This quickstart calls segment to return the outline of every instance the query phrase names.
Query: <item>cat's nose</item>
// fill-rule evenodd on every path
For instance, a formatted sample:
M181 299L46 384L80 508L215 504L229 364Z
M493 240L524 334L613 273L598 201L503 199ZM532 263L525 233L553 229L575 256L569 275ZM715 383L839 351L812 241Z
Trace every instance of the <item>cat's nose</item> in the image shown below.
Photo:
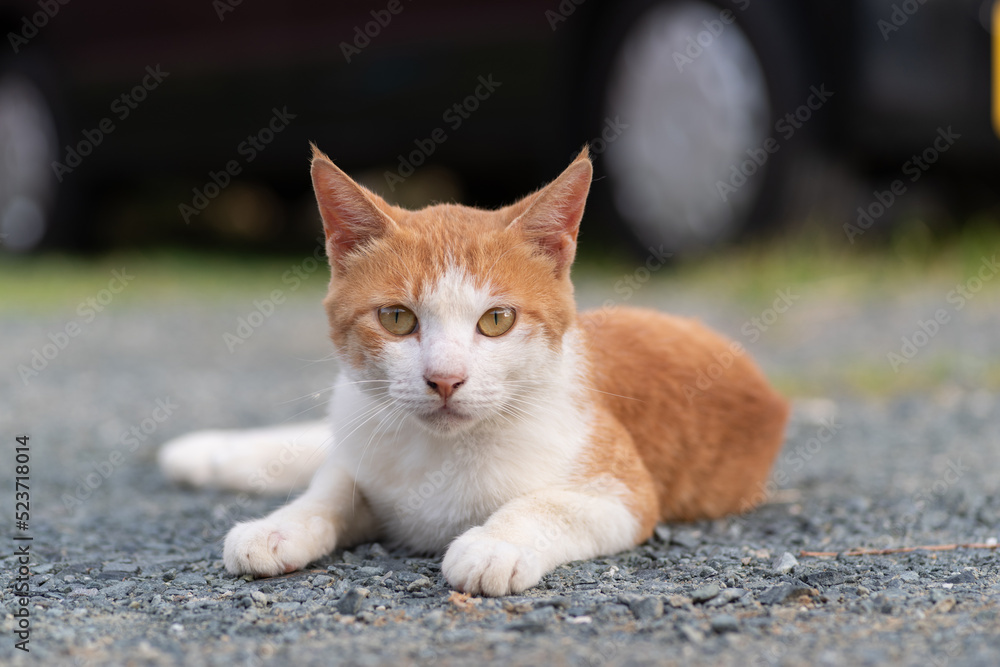
M442 398L446 400L466 381L466 377L448 376L433 376L429 377L425 376L427 386L439 394Z

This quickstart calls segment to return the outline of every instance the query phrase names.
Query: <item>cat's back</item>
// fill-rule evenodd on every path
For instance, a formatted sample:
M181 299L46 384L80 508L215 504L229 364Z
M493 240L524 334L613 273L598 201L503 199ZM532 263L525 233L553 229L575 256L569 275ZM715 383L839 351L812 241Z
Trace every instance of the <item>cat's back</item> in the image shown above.
M632 436L639 454L656 481L662 519L693 519L749 510L762 497L759 491L782 444L788 403L771 388L743 346L728 340L694 320L632 307L582 312L578 319L585 336L591 367L593 386L601 399Z

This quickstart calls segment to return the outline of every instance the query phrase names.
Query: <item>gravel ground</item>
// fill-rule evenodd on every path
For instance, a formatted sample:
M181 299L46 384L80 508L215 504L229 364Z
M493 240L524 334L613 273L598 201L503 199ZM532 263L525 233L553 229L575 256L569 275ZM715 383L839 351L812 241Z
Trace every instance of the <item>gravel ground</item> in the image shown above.
M976 386L976 367L1000 356L1000 301L985 292L952 317L900 372L946 363L951 372L936 389L880 399L839 393L797 398L787 441L762 508L740 518L660 527L652 541L624 554L560 567L525 595L499 599L468 598L448 591L436 559L416 558L372 544L333 554L300 573L257 581L226 575L221 562L221 540L232 521L268 511L285 500L178 488L164 481L153 463L157 444L195 428L259 425L321 413L323 387L334 374L317 294L301 292L284 303L230 354L222 335L255 308L250 297L224 303L111 304L90 323L73 312L5 316L0 326L0 432L7 460L0 466L5 554L0 560L0 661L6 664L82 665L449 664L563 665L995 665L1000 663L1000 569L997 552L987 548L839 557L807 557L802 551L994 542L1000 534L1000 397ZM794 305L754 341L741 325L765 314L693 290L652 285L632 300L698 315L742 341L775 376L821 376L825 369L867 359L878 372L893 373L885 357L939 308L950 308L946 287L928 286L890 297L848 298L822 286L801 287ZM13 535L31 535L30 654L15 649L18 600L12 595L18 566ZM30 435L30 526L27 533L14 531L14 437ZM16 370L71 321L83 328L26 386ZM595 304L614 295L608 284L584 281L581 302Z

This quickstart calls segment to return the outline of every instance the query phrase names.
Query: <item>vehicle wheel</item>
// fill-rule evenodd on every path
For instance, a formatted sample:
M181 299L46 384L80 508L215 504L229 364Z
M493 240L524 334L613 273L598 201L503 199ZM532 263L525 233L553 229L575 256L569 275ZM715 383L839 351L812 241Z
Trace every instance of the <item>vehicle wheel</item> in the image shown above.
M803 56L782 39L785 21L772 3L756 2L740 11L735 3L700 0L648 0L630 5L610 21L612 25L594 63L596 87L591 93L592 145L604 183L598 182L598 197L607 213L642 248L663 246L679 254L695 253L733 241L773 214L785 170L795 150L784 146L772 154L763 149L765 140L774 136L776 120L799 104L789 92L803 93L797 70Z
M27 252L62 240L57 224L61 193L51 165L59 158L59 135L56 108L40 70L23 56L0 58L0 249L16 252Z

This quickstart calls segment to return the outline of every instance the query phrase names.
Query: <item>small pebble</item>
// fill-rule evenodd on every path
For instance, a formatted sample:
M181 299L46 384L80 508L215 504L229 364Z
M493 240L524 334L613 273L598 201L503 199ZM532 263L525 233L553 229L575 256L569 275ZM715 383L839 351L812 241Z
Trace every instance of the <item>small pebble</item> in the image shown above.
M773 571L778 574L786 574L790 572L799 564L794 555L786 551L776 560L772 567Z
M739 632L739 624L736 618L728 614L720 614L720 615L713 617L710 623L712 630L717 633L722 634L730 632Z
M645 597L635 601L629 605L634 616L639 620L653 620L661 617L664 612L664 608L662 599L658 597Z
M691 599L696 603L703 603L717 596L722 590L717 584L709 584L696 589L691 595Z
M368 589L358 587L350 589L336 604L336 608L341 614L350 615L357 614L360 610L364 600L369 594Z
M406 586L406 591L411 592L432 587L433 583L428 577L420 576L419 578L413 581Z
M945 579L945 583L952 584L959 584L974 583L976 582L976 578L973 572L968 569Z

